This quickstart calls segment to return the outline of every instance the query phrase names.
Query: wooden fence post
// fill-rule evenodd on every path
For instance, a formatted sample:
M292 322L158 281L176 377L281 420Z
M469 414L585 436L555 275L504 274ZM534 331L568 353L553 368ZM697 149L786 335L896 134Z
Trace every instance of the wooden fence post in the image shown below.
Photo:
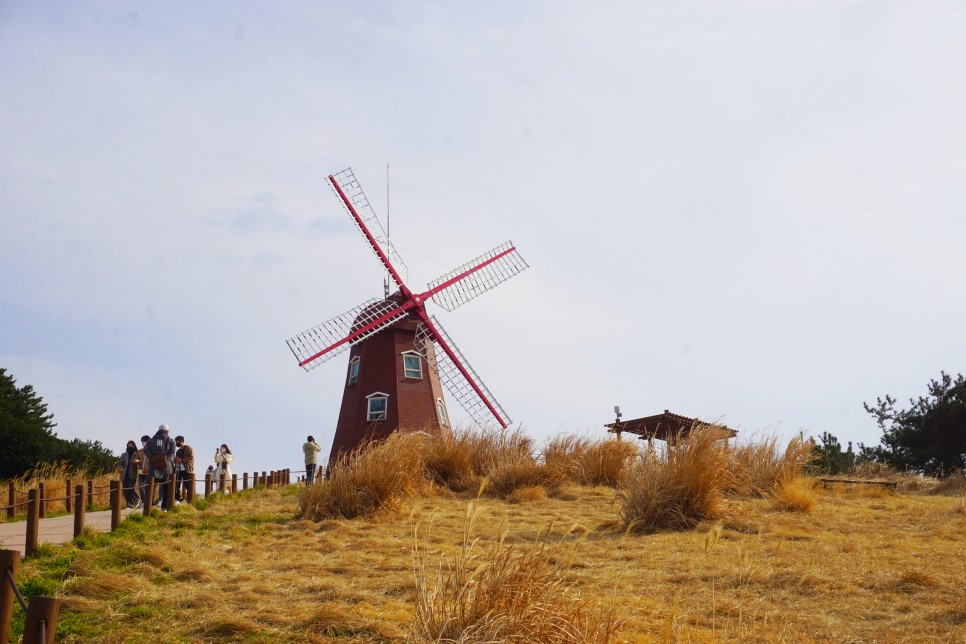
M210 473L206 473L205 478L204 498L208 498L212 492L212 477Z
M247 472L243 474L243 490L247 490L249 486L248 476Z
M67 478L65 486L65 512L70 513L72 512L72 490L71 479Z
M232 478L231 489L232 493L234 493L238 491L238 478L237 474L232 474Z
M143 516L150 516L155 494L155 480L153 474L149 474L147 480L146 486L147 499L143 501Z
M56 625L59 612L60 600L55 598L32 596L29 600L25 621L23 639L24 644L54 644Z
M267 472L263 471L262 470L261 477L261 481L262 485L267 487L268 483L267 482Z
M16 493L15 486L13 481L8 481L8 499L7 518L12 519L15 517L15 510L14 506L16 498Z
M38 497L39 494L37 489L32 489L28 491L27 517L26 532L25 556L31 556L35 551L38 545L39 515L39 507L40 505Z
M194 502L196 482L194 478L194 473L192 472L188 474L187 481L188 485L186 493L186 501L189 505Z
M87 480L87 504L89 508L94 509L94 499L93 484L93 480Z
M119 527L121 516L121 486L119 481L115 480L111 480L110 485L111 531L115 531Z
M226 477L219 473L218 472L217 479L218 483L217 484L217 490L220 494L224 492L227 481Z
M41 481L38 485L38 498L39 518L46 518L46 487L45 482Z
M79 484L75 486L76 503L74 505L74 528L73 533L74 537L78 536L83 532L85 525L85 505L83 501L84 499L84 486Z
M166 488L165 498L163 506L165 510L169 510L174 506L176 481L174 473L172 473L168 479L163 482Z
M14 591L7 578L8 571L15 580L19 564L20 552L13 550L0 550L0 642L8 642L10 626L13 613L13 602L15 595Z

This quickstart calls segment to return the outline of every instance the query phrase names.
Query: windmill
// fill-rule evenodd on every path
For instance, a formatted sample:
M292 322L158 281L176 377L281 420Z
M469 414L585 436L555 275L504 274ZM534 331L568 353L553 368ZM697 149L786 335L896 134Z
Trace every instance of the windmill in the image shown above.
M384 438L397 429L450 432L450 422L441 386L445 387L476 423L485 424L494 420L505 429L511 420L436 319L425 310L429 299L450 312L529 267L509 241L430 282L426 291L415 294L404 282L407 270L383 228L350 167L327 178L329 184L398 289L381 300L371 299L286 341L301 367L308 371L349 349L350 353L341 408L330 455L330 462L349 453L365 441Z

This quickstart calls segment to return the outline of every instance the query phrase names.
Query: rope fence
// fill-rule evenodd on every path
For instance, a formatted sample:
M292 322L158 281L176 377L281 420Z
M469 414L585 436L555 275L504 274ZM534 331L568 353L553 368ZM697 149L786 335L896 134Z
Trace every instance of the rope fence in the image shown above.
M292 475L305 472L286 469L268 472L243 473L240 482L238 475L213 477L209 472L203 479L169 477L159 481L149 475L143 483L125 487L117 480L111 480L108 485L94 485L93 481L71 486L69 479L64 486L64 497L46 497L47 485L43 482L26 491L17 490L12 481L8 483L8 503L0 509L7 511L7 518L16 518L18 508L24 508L26 537L24 557L31 557L38 548L40 519L45 517L47 503L62 502L67 511L74 514L73 534L75 538L84 532L88 508L95 509L94 498L108 494L111 516L111 532L119 527L122 517L122 499L132 499L124 493L136 493L145 517L149 516L155 506L166 512L173 507L180 491L176 486L184 486L183 502L194 503L197 483L204 483L204 499L214 494L236 492L250 489L292 485ZM0 581L0 642L8 641L13 612L13 601L15 597L26 614L23 642L27 644L34 642L53 643L59 610L59 599L34 595L25 602L16 584L16 574L20 559L19 550L0 550L0 567L3 571ZM16 494L27 496L26 501L17 501ZM297 477L299 483L305 477Z

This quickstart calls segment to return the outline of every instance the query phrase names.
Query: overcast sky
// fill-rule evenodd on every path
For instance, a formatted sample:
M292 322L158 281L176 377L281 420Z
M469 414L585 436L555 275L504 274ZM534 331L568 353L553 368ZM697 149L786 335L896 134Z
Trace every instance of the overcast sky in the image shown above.
M531 268L453 313L429 306L511 417L538 441L562 433L602 434L618 403L627 419L664 411L722 421L744 433L821 434L874 444L881 433L861 404L889 393L903 401L925 393L929 379L966 370L966 6L958 2L272 2L209 3L35 2L4 0L0 13L0 366L44 396L64 438L98 439L114 450L165 422L194 445L202 464L222 441L233 447L238 472L300 467L303 437L312 432L327 451L338 414L347 355L304 373L284 343L287 338L383 292L381 268L323 180L351 165L380 216L385 216L387 161L392 235L415 288L510 238Z

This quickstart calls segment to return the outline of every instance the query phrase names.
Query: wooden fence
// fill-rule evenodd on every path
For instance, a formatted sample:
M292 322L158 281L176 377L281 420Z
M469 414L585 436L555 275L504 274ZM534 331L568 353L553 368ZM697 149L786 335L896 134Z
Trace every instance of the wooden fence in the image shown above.
M73 536L77 537L84 531L86 510L96 508L95 499L107 494L111 517L111 531L116 530L121 522L121 506L124 492L134 490L140 494L139 486L122 488L119 480L111 480L108 486L95 486L93 481L75 485L72 491L68 480L62 497L49 497L43 481L37 487L25 491L17 490L12 481L8 483L8 504L0 509L6 511L8 518L16 519L20 507L26 516L26 539L24 557L32 556L38 548L39 526L40 519L46 518L48 504L62 501L67 512L74 514ZM8 641L13 611L13 599L17 599L26 612L26 619L23 640L24 644L36 642L53 643L60 602L55 598L32 596L25 602L16 585L16 574L20 558L19 550L0 550L0 599L0 643ZM288 485L292 483L292 469L268 472L244 473L241 478L241 490ZM223 476L216 482L210 474L206 474L204 479L187 479L192 484L187 487L186 502L194 502L196 483L204 481L204 498L213 494L239 491L239 476L233 473L230 480ZM153 476L148 476L145 485L145 498L141 499L144 516L150 516L154 503L156 482ZM161 509L165 511L174 506L176 480L173 476L162 483L166 488ZM17 502L17 495L26 497L25 501Z

